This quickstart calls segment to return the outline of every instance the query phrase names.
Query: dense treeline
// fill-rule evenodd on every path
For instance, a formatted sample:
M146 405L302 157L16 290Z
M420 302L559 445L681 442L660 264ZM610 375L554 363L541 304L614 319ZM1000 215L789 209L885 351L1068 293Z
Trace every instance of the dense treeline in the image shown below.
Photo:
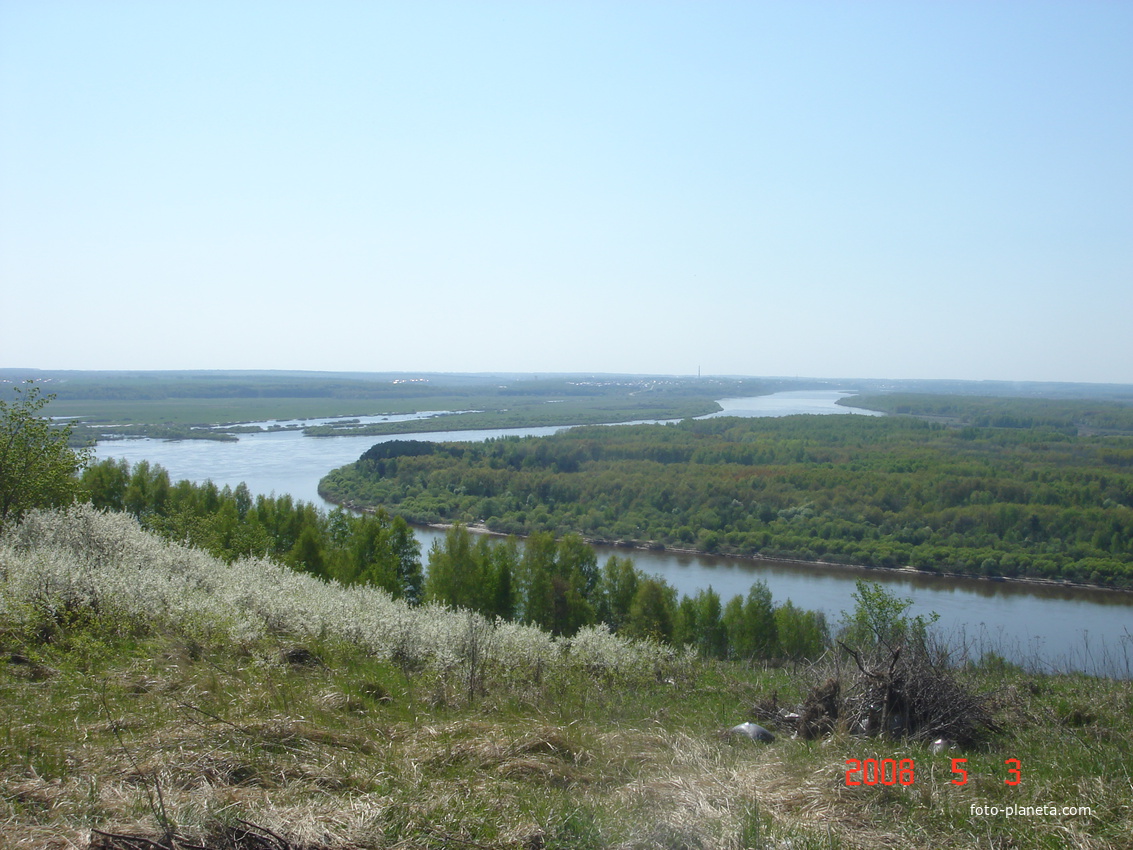
M765 583L754 585L746 601L737 596L725 607L712 589L678 600L676 590L660 578L645 575L627 558L611 557L601 569L593 548L577 535L534 534L521 545L513 538L498 540L472 535L465 526L455 526L428 552L428 579L423 577L419 545L405 520L380 511L359 516L339 509L328 514L307 503L293 501L290 496L253 498L245 485L220 488L210 481L198 485L184 480L173 484L163 467L108 459L85 468L82 489L96 508L132 513L147 528L169 539L201 548L230 562L249 555L266 555L298 570L345 584L375 585L412 603L427 601L538 626L558 635L573 635L581 628L605 622L615 634L696 646L705 657L746 659L815 657L825 650L829 636L823 614L798 608L789 601L775 608ZM422 456L431 444L388 443L373 453L390 457Z
M1133 587L1133 437L1069 435L1049 428L952 428L915 419L844 416L800 416L777 419L710 419L670 425L580 428L541 438L508 438L482 443L452 443L411 450L375 447L357 462L330 473L319 485L322 495L339 503L381 507L414 520L481 523L500 533L575 532L592 539L632 541L640 545L684 547L714 552L796 558L996 576L1076 580L1117 587Z
M983 397L910 393L895 393L884 395L857 396L840 402L849 406L860 407L892 414L940 418L978 427L1009 428L1045 428L1059 430L1072 435L1082 432L1118 432L1133 433L1133 401L1127 402L1093 399L1046 399Z
M95 507L134 514L145 527L169 539L201 548L230 562L245 556L268 556L294 568L347 585L362 583L381 587L395 597L419 602L424 588L419 546L406 520L380 512L358 516L339 509L328 514L307 503L294 501L290 496L252 497L246 485L218 488L211 480L199 485L184 479L173 485L166 470L143 461L132 467L125 461L108 459L85 468L80 485Z
M515 538L492 540L487 535L472 535L464 525L456 525L430 550L426 599L532 625L559 635L571 635L586 626L604 622L615 634L696 647L704 657L744 660L778 658L815 658L825 650L829 635L824 614L798 608L790 601L775 607L768 586L761 581L754 584L746 598L736 595L726 605L711 587L678 599L676 590L659 577L646 575L628 558L611 557L600 568L594 550L576 533L557 538L549 532L535 532L520 547Z

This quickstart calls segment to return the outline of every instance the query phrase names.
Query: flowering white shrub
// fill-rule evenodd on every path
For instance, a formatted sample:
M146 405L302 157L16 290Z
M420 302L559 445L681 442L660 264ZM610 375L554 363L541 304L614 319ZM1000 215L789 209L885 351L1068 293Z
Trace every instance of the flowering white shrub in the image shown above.
M679 654L673 647L655 642L631 642L612 636L606 623L583 628L570 639L570 657L573 664L621 678L648 675L672 665L677 659Z
M655 643L629 641L611 634L606 626L587 627L571 638L555 638L540 629L432 605L414 608L376 588L328 583L261 558L248 558L228 564L202 551L165 541L143 530L130 515L101 512L86 504L56 511L33 511L0 539L0 615L12 621L33 611L53 617L63 610L88 610L193 633L219 632L236 641L249 641L270 634L345 640L405 667L432 663L446 668L475 664L530 671L575 667L621 677L651 675L679 660L671 648Z

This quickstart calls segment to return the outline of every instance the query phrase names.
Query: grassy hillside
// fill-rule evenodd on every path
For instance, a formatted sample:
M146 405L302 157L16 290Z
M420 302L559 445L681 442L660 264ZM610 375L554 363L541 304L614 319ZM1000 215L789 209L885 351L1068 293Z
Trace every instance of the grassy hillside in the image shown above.
M1133 689L1129 682L1030 674L989 661L951 668L954 682L991 713L986 734L964 748L934 753L924 739L854 735L848 716L821 712L854 701L855 663L846 658L803 667L753 668L704 661L655 644L625 641L598 627L561 640L534 629L434 607L410 607L373 588L341 588L254 558L229 564L143 533L131 518L79 507L63 513L34 513L0 540L0 847L189 848L602 848L1129 847L1133 816L1128 740L1133 728ZM912 784L847 785L847 758L915 762ZM770 746L723 737L722 730L749 719L779 733ZM1089 806L1090 813L982 814L979 806ZM955 786L952 759L963 758L969 781ZM794 739L801 711L819 731ZM1007 785L1013 762L1018 761L1020 784Z

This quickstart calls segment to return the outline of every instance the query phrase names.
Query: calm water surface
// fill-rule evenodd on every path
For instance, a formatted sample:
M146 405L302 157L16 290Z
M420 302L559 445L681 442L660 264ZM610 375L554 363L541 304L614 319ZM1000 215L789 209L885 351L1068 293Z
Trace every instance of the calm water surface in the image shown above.
M723 408L719 411L696 418L703 419L725 416L756 417L778 417L800 414L851 414L875 416L884 416L880 412L837 405L837 401L853 394L840 391L805 390L784 392L754 397L720 399L717 403Z
M766 581L778 603L789 598L800 607L823 610L832 622L854 605L851 596L857 579L883 582L890 591L913 600L913 613L940 613L938 627L955 641L972 645L975 652L991 649L1014 661L1043 668L1088 670L1129 677L1133 672L1133 595L904 574L878 571L598 547L600 563L611 554L629 555L644 572L660 575L685 595L710 586L725 599L747 592L754 580ZM419 433L386 437L305 437L297 430L242 435L238 442L129 440L99 444L96 456L157 463L166 468L173 480L212 481L221 486L246 482L253 494L281 494L327 506L317 494L317 483L329 470L354 461L375 443L407 438L436 441L481 440L508 435L543 435L558 432L562 427ZM723 412L709 415L782 416L801 413L879 415L834 404L845 392L805 391L720 401ZM432 529L417 529L423 555L443 532Z

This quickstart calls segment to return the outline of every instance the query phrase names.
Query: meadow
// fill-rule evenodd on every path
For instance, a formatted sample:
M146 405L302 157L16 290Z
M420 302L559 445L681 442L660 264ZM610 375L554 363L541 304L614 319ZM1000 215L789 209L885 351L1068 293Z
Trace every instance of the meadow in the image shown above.
M1026 672L991 658L932 658L989 721L971 741L938 746L918 735L861 734L843 713L814 734L799 734L799 713L814 720L819 706L852 703L864 658L834 652L808 663L743 663L701 659L695 652L617 636L598 625L568 637L435 605L411 606L372 586L343 587L256 557L227 562L147 533L132 517L78 506L58 511L32 511L0 540L0 847L178 848L587 848L1116 848L1133 846L1133 787L1128 742L1133 725L1131 682ZM767 745L722 734L747 719L768 726L778 737ZM847 760L877 761L857 774Z

